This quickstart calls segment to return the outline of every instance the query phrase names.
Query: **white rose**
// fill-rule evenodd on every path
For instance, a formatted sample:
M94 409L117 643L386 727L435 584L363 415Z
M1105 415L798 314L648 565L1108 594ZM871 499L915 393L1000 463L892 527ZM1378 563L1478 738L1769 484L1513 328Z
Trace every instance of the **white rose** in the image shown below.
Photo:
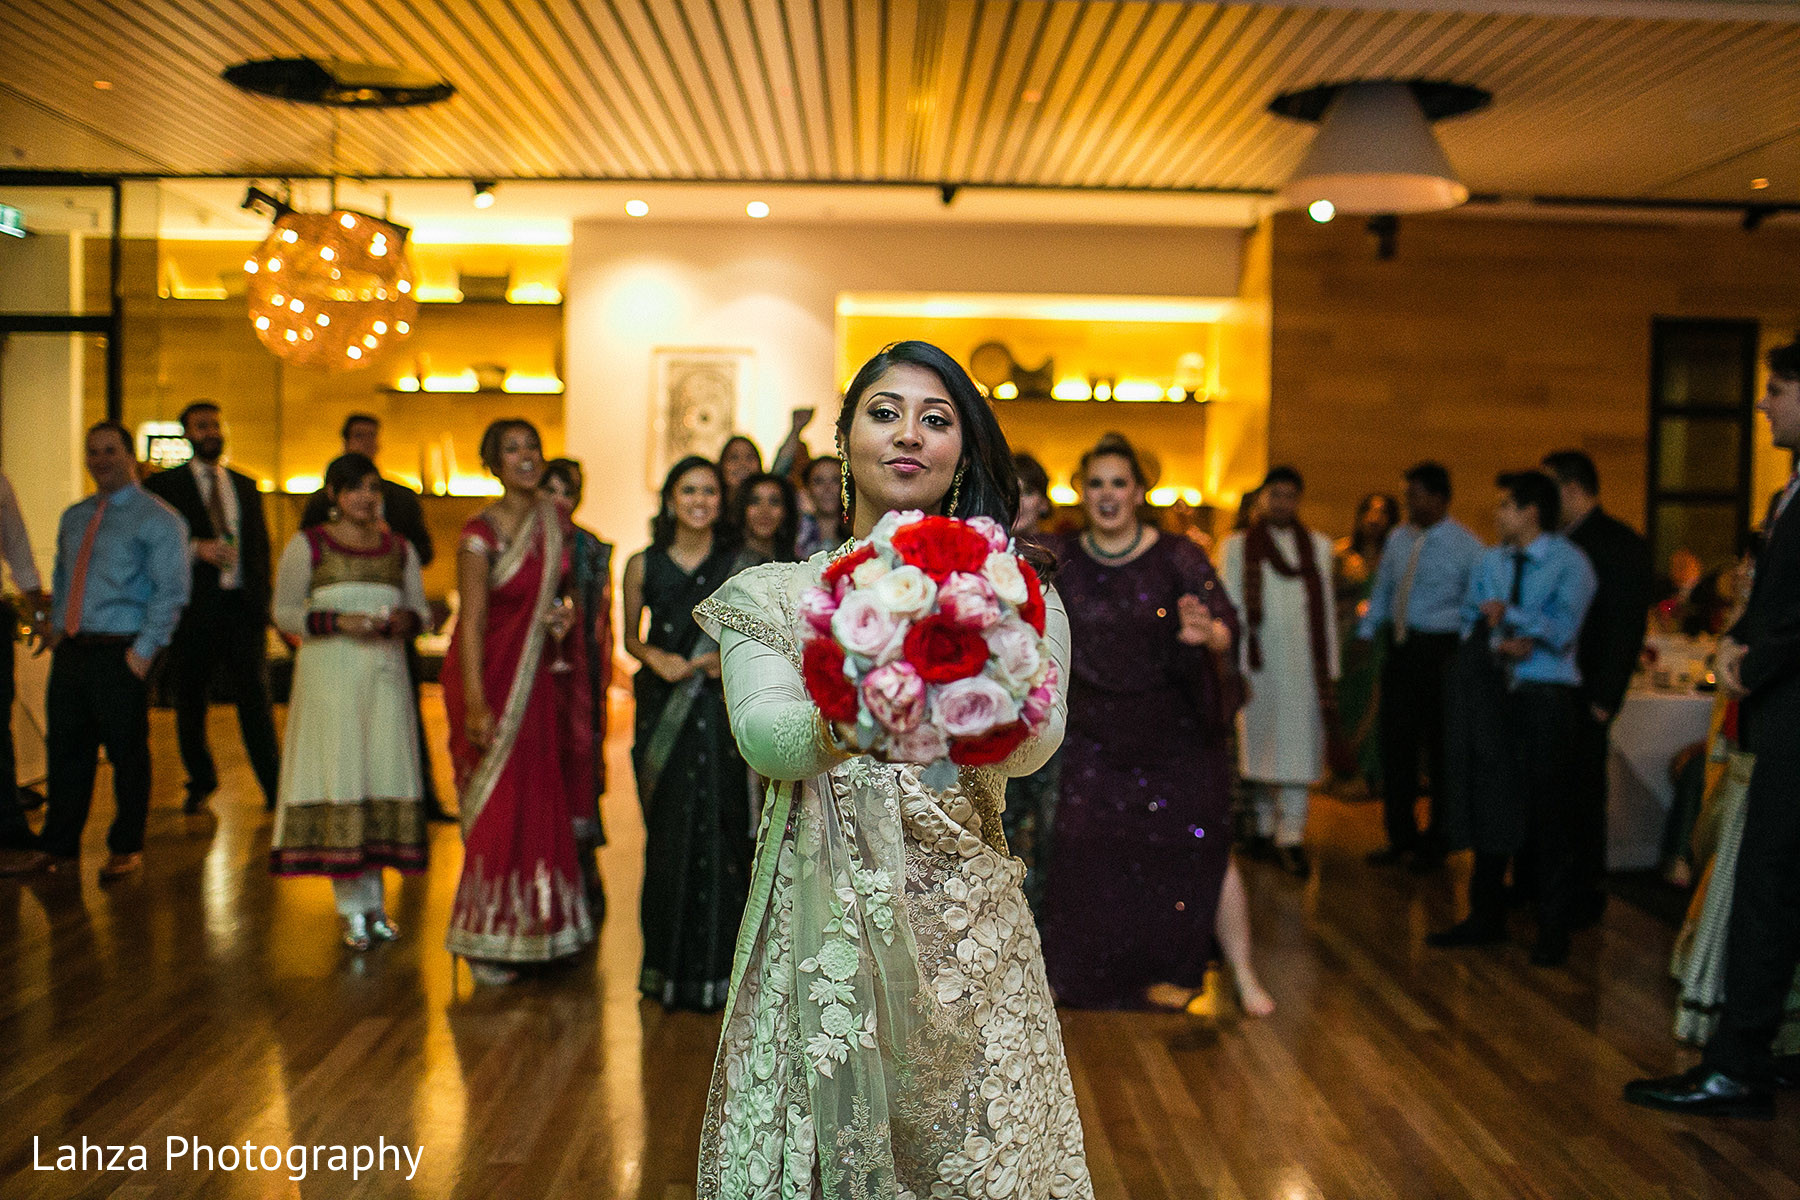
M846 650L879 663L897 649L904 635L904 626L893 618L869 592L852 592L847 595L834 614L832 620L832 633Z
M851 577L854 586L859 589L871 587L890 572L890 567L878 557L863 562L853 569Z
M998 596L1004 601L1016 607L1025 603L1029 597L1029 592L1016 558L1011 554L996 552L989 554L983 568L983 574Z
M1029 692L1044 664L1038 634L1018 616L1009 616L984 635L991 654L993 668L1001 680L1016 694L1022 696Z
M1011 696L995 681L983 675L955 681L938 688L932 702L936 723L952 738L980 737L1000 725L1008 724L1018 719L1018 708Z
M883 573L874 581L873 594L886 610L898 618L915 618L928 612L937 598L937 584L917 566L905 565L890 571L883 567ZM861 566L856 571L858 585L862 587ZM863 566L876 565L872 562Z

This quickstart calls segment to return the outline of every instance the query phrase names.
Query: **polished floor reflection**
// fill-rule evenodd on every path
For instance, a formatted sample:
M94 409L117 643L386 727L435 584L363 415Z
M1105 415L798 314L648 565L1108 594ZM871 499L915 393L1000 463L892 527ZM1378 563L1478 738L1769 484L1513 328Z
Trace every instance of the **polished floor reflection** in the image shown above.
M0 883L0 1195L9 1200L74 1197L270 1197L691 1198L701 1107L719 1021L663 1011L638 999L636 907L642 843L621 716L608 750L616 790L607 799L609 909L598 954L508 990L477 989L441 946L460 853L454 826L435 826L430 874L398 884L389 904L406 937L360 957L338 946L327 883L272 880L266 868L268 829L228 709L214 710L214 742L226 780L209 818L184 818L171 716L153 713L157 784L143 877L102 889L95 880L110 802L97 802L83 872ZM1690 1061L1669 1039L1668 927L1616 901L1602 929L1580 937L1569 972L1530 969L1521 948L1455 955L1422 950L1421 934L1451 912L1450 883L1374 872L1360 861L1379 835L1375 808L1321 800L1313 818L1321 870L1307 887L1253 866L1248 873L1264 978L1282 1007L1266 1022L1139 1014L1064 1014L1097 1194L1105 1200L1291 1200L1369 1197L1800 1197L1800 1097L1786 1096L1777 1122L1698 1123L1632 1109L1615 1099L1625 1079ZM423 1147L416 1171L332 1172L325 1158L308 1178L242 1165L242 1147L381 1146ZM147 1170L34 1171L83 1138L93 1145L146 1146ZM165 1170L168 1137L239 1152L237 1170L184 1158ZM427 719L441 748L442 714L434 699Z

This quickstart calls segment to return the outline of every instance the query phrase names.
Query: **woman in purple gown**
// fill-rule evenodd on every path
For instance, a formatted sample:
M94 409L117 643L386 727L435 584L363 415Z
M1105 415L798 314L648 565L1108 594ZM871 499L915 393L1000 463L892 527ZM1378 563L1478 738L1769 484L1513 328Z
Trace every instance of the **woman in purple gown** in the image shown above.
M1055 846L1042 930L1048 976L1059 1003L1083 1008L1184 1007L1198 999L1216 940L1247 1014L1263 1015L1274 1007L1252 970L1245 893L1230 856L1230 764L1226 740L1235 709L1237 616L1204 551L1184 537L1164 537L1137 518L1148 484L1132 446L1118 434L1108 434L1082 458L1079 480L1089 528L1060 546L1057 584L1071 619L1073 655Z

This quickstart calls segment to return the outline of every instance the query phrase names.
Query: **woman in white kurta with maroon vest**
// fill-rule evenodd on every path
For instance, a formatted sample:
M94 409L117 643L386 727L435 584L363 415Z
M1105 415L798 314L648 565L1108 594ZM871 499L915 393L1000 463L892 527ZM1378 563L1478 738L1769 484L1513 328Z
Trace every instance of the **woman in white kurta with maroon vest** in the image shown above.
M1264 513L1245 530L1228 538L1222 548L1222 573L1227 592L1240 615L1242 664L1250 694L1242 713L1239 742L1241 776L1253 785L1258 840L1271 848L1283 868L1302 878L1311 872L1303 843L1310 787L1324 771L1328 737L1336 714L1333 687L1340 670L1332 578L1332 541L1298 522L1297 510L1303 484L1293 467L1273 468L1263 486Z
M1006 853L1000 818L1006 778L1035 771L1061 741L1066 700L1060 687L1047 727L994 766L962 767L956 783L940 793L923 784L918 767L890 765L843 749L804 687L799 646L799 600L829 561L824 551L802 563L759 565L737 575L695 609L695 619L721 643L724 688L734 732L748 765L771 782L703 1129L697 1193L701 1200L922 1200L944 1197L1092 1200L1080 1123L1036 929L1022 893L1024 865ZM882 351L851 382L839 428L854 489L853 531L863 538L886 511L913 509L1011 522L1018 485L999 425L962 369L935 347L908 341ZM1046 593L1046 635L1063 679L1067 677L1068 625L1060 600Z

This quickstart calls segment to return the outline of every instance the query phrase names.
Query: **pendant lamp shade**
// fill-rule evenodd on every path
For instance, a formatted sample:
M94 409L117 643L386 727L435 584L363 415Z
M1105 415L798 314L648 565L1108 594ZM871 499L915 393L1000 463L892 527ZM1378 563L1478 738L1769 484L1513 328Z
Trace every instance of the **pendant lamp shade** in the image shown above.
M1402 81L1351 82L1337 87L1305 158L1279 194L1284 207L1304 208L1320 200L1329 201L1337 212L1351 214L1401 214L1437 211L1455 207L1467 201L1470 191L1458 178L1437 141L1412 86Z

